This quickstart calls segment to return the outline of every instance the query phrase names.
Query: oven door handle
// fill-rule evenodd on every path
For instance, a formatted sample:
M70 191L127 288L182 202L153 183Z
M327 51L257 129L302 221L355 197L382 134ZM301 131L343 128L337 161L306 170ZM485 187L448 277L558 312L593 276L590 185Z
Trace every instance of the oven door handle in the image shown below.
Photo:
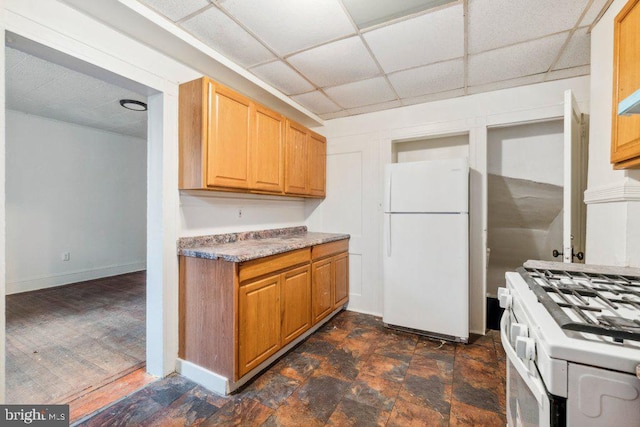
M510 310L505 310L500 323L501 339L506 354L509 360L516 370L518 374L525 382L528 387L534 395L539 405L542 406L547 398L545 389L541 381L537 377L533 376L522 360L517 356L516 352L511 345L509 338L506 331L507 327L507 319L510 314Z

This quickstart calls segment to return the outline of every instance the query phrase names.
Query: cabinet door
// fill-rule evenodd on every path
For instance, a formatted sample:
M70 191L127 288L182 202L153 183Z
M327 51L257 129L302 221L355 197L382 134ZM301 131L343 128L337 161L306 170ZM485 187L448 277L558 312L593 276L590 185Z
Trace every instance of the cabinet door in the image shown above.
M308 265L282 274L281 302L282 318L282 346L286 345L311 327L311 281L310 266Z
M262 106L256 104L255 113L254 137L252 142L251 151L251 180L250 187L251 189L268 191L280 193L284 190L284 168L283 163L284 157L283 153L284 131L284 119L281 115L270 110Z
M239 377L250 371L276 352L280 347L280 274L243 285L239 288L238 309L238 321L239 326L238 333L239 353L238 357L239 365Z
M207 186L216 187L239 188L248 188L249 180L249 151L251 143L251 119L253 106L249 99L219 85L209 81L209 119L207 143Z
M640 31L640 0L630 0L616 17L614 23L614 79L613 98L611 163L617 163L616 169L640 167L640 115L618 116L618 103L640 88Z
M333 308L332 285L332 268L331 257L323 260L312 263L312 309L313 323L317 322L323 318L331 312Z
M326 164L326 139L320 135L310 132L309 137L309 195L320 197L325 197Z
M285 149L285 193L290 194L306 195L309 193L308 166L308 130L295 122L287 121Z
M334 282L334 287L333 308L335 309L344 304L348 301L349 293L348 281L349 277L348 260L348 254L346 252L333 257L333 264L334 270L333 274Z

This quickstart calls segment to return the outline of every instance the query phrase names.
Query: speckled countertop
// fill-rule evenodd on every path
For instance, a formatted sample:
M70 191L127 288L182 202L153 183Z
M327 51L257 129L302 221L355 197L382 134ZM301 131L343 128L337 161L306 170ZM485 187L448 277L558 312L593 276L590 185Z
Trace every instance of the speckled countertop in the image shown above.
M185 256L210 259L221 259L232 262L241 262L320 244L350 238L349 234L308 232L306 226L236 233L179 238L178 243L178 254Z

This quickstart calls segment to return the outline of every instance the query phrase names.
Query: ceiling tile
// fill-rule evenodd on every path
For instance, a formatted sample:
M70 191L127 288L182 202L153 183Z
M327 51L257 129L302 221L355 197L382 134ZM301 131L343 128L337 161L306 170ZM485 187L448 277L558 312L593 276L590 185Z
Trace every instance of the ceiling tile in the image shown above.
M273 54L243 29L221 11L215 8L211 8L181 23L184 28L205 43L228 58L245 67L249 67L276 58Z
M495 82L477 86L472 86L467 89L467 94L472 94L493 91L514 87L523 86L543 82L547 74L545 73L538 73L540 74L531 75L523 77Z
M348 35L355 33L355 29L338 0L316 0L310 1L288 0L253 1L239 0L225 0L221 5L276 52L282 56Z
M343 110L331 113L319 114L319 117L323 119L324 120L328 120L345 117L352 115L346 110Z
M385 72L389 72L460 57L464 55L464 19L462 5L455 5L387 26L368 32L363 35L369 46Z
M291 98L316 114L323 114L335 112L341 110L341 108L319 91L315 91L294 96Z
M575 31L561 55L558 61L554 67L554 69L560 69L578 66L590 64L590 34L587 33L587 27L583 27Z
M547 0L538 0L534 1L526 0L469 0L469 20L468 33L469 53L476 53L568 30L575 26L589 0L573 0L569 1Z
M598 16L604 7L608 4L609 0L593 0L592 4L589 8L585 16L580 24L582 26L590 26Z
M584 65L582 66L562 69L556 70L550 72L545 76L547 80L556 80L586 75L590 74L590 65Z
M406 106L418 104L457 97L465 95L464 89L455 89L455 90L419 96L417 97L407 98L402 100L402 104Z
M338 104L343 107L348 109L374 104L376 104L395 99L396 96L383 76L346 84L325 89L325 93Z
M272 62L254 67L250 71L268 83L287 95L297 94L311 91L315 88L306 80L284 62L279 61Z
M362 29L404 17L441 6L447 3L451 3L458 0L418 0L386 1L356 0L341 0L349 12L355 23Z
M536 74L548 71L568 36L568 32L540 39L506 47L474 55L469 55L468 62L469 85L472 86Z
M174 22L179 20L211 4L208 0L183 0L179 1L171 0L137 0L150 7Z
M397 100L376 104L355 108L349 109L350 116L351 115L364 114L372 112L386 110L395 108L403 106L401 102Z
M450 61L442 62L408 70L397 72L389 75L389 79L401 98L415 97L415 96L446 91L463 87L464 85L464 63L462 59L458 59Z
M319 87L334 86L367 78L379 74L378 68L359 37L351 37L302 52L288 58L288 62Z

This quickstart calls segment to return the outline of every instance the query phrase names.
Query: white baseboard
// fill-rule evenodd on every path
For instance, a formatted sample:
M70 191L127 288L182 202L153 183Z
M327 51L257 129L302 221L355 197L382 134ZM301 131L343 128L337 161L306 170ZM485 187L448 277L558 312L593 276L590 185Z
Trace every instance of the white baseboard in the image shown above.
M95 279L123 274L144 270L146 269L146 262L137 262L133 263L109 266L93 269L81 270L72 272L56 274L37 276L19 280L11 281L7 281L6 286L6 295L31 291L53 287Z

